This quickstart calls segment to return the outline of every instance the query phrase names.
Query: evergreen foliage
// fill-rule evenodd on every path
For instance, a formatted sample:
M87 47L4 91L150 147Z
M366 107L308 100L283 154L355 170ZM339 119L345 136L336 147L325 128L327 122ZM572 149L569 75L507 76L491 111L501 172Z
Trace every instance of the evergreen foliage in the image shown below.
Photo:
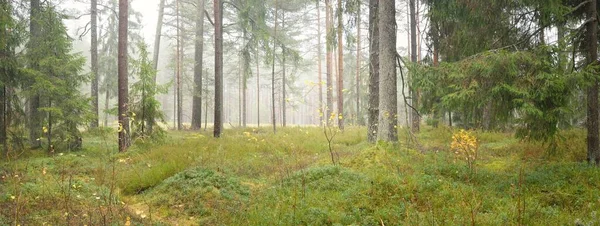
M132 116L132 139L141 138L143 139L148 137L153 138L164 137L165 131L159 126L156 125L159 123L164 123L165 117L160 103L156 98L157 95L167 93L170 84L162 85L157 85L154 81L156 74L156 70L154 70L147 51L147 45L143 43L138 43L139 59L132 61L134 73L139 76L139 80L133 83L130 94L130 109Z

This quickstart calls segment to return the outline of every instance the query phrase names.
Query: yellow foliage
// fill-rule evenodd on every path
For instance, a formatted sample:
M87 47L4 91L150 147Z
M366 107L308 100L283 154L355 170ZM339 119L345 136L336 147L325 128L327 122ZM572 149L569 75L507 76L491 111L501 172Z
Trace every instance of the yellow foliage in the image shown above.
M457 156L457 157L466 161L469 168L472 172L476 159L477 161L478 142L475 136L470 132L462 129L458 132L453 134L452 139L451 148Z

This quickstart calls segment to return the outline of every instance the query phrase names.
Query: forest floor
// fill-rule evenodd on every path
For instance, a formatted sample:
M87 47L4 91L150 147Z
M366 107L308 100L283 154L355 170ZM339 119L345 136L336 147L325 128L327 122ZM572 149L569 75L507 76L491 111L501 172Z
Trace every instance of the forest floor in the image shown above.
M435 128L425 127L417 136L418 144L411 141L404 130L400 131L400 143L372 145L366 142L366 128L351 127L333 137L331 153L322 128L312 127L282 128L275 134L266 128L228 129L220 139L211 138L211 132L169 132L163 142L146 142L139 140L125 153L116 153L115 131L86 132L82 151L60 153L50 156L39 150L26 151L14 160L0 162L0 225L284 225L566 225L578 223L582 225L600 225L600 169L585 164L585 134L583 130L564 130L553 149L544 144L519 141L510 133L473 132L480 143L476 163L471 171L463 159L449 149L454 130L446 127Z

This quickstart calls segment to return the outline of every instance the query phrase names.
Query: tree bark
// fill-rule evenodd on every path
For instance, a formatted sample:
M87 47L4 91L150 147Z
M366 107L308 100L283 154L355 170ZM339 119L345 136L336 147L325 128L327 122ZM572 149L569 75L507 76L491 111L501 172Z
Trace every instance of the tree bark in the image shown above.
M318 109L319 113L319 125L321 126L323 125L324 115L323 103L322 76L322 55L321 34L321 30L320 1L316 1L316 5L318 24L318 30L317 28L318 35L317 40L318 38L318 76L319 98Z
M418 52L417 47L417 29L416 14L415 5L416 0L409 0L410 4L410 25L411 33L410 31L411 47L411 62L416 65L418 60L417 57ZM411 129L413 133L419 132L420 128L420 118L417 112L414 109L410 111L411 119ZM411 84L410 89L411 103L414 108L417 108L419 104L419 97L418 92Z
M119 152L125 152L129 146L129 129L128 106L128 57L127 53L128 43L128 0L119 0L119 20L118 53L118 114L120 127L119 134Z
M337 61L338 59L337 93L337 97L338 125L339 129L344 130L344 119L345 117L343 109L344 102L343 101L343 88L344 90L343 79L344 66L343 57L343 32L342 34L343 28L343 17L342 0L337 0L338 6L337 16L338 20L337 35L338 41L338 56Z
M379 0L369 0L369 41L370 39L369 48L369 86L368 121L367 127L368 131L368 142L374 143L377 139L377 134L379 110L379 25L378 21L379 5Z
M156 70L158 69L158 64L160 48L160 42L162 34L163 17L164 15L165 0L160 0L158 16L157 24L156 28L155 39L153 57L153 69ZM155 74L154 78L155 84L156 82L156 76ZM202 13L204 12L199 12Z
M395 0L381 1L382 5L379 8L379 18L380 40L379 45L380 53L379 57L380 65L380 70L379 109L378 140L390 142L397 142L397 96L396 73L396 33L395 10Z
M214 0L214 12L215 44L215 89L214 122L214 137L218 138L221 136L223 124L222 117L223 119L223 45L222 22L223 19L222 14L222 5L221 0Z
M201 128L202 114L202 87L203 53L203 44L204 40L203 36L204 30L204 20L205 0L198 0L198 14L196 20L195 48L195 55L194 78L194 91L192 107L192 121L191 126L193 130L198 130Z
M588 153L587 158L588 162L597 166L600 166L600 148L599 125L599 109L598 96L599 86L598 81L594 76L593 78L592 84L587 91L587 147ZM588 2L587 15L588 20L587 27L586 41L587 45L587 60L589 66L595 66L598 62L598 45L597 28L598 24L597 15L597 2L595 1Z
M91 89L92 101L92 110L94 117L91 123L90 127L94 128L98 127L99 113L99 109L98 105L99 101L98 92L98 56L97 25L97 0L91 0L91 66L92 74L93 78L92 79Z

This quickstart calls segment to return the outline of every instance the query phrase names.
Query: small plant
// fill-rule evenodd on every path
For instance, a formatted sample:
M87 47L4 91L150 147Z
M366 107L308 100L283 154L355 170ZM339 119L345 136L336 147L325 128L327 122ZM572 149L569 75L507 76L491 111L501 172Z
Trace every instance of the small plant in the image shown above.
M453 134L452 138L451 149L456 154L459 159L463 159L465 160L470 171L470 173L473 173L478 152L478 142L475 136L470 132L462 129L458 132Z

